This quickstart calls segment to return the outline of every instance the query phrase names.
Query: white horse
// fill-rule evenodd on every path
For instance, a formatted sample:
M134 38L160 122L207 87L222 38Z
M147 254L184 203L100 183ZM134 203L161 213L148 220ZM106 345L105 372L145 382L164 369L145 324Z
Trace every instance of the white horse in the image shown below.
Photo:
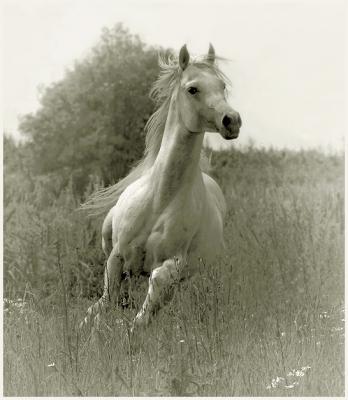
M84 206L98 213L109 210L103 224L102 235L102 247L108 258L104 276L104 289L102 297L89 308L81 326L90 323L116 301L120 292L122 273L131 271L134 276L146 271L150 275L148 291L144 303L134 320L133 327L147 325L154 313L167 298L168 291L174 283L193 274L204 259L206 265L212 262L223 246L223 222L226 210L225 201L221 190L216 182L200 169L200 160L204 131L219 132L224 139L234 139L238 137L241 121L239 114L229 106L226 100L225 79L215 62L215 52L211 44L207 56L200 60L190 62L190 56L185 44L180 50L179 59L160 60L161 73L151 92L159 107L147 123L146 148L144 158L132 172L119 183L98 193Z

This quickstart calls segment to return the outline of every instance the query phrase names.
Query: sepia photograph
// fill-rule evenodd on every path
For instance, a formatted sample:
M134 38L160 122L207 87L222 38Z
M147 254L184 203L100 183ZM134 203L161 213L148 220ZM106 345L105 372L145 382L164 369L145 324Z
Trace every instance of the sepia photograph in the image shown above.
M347 2L336 0L2 0L3 193L3 397L345 397L345 132L347 125Z

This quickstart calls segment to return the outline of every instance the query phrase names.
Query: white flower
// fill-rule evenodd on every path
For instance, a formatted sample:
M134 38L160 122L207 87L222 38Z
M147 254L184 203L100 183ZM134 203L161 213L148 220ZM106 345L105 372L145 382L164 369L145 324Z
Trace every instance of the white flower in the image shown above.
M299 384L297 381L295 381L291 384L283 386L287 389L289 389L293 388Z
M305 366L300 369L303 371L305 371L312 368L309 366Z

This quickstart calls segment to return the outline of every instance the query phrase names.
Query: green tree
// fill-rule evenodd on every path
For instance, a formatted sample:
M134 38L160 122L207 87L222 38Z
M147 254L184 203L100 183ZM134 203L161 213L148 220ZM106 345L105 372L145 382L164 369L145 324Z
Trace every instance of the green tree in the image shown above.
M141 157L144 146L143 129L147 119L155 109L148 95L151 85L158 75L157 50L144 44L138 36L130 34L120 23L112 29L104 29L99 42L82 61L76 62L74 68L66 72L64 79L51 85L44 90L40 99L41 107L35 114L26 115L21 121L20 130L28 138L27 145L31 151L33 162L33 173L38 174L56 174L66 183L72 181L76 192L81 194L93 175L100 177L105 184L113 183L125 174L133 163Z

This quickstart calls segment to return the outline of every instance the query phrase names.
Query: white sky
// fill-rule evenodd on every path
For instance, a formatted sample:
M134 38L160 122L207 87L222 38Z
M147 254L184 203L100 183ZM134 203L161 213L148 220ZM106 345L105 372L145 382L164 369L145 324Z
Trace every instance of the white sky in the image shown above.
M38 104L38 86L62 78L66 68L83 55L96 43L104 26L112 27L116 22L122 22L134 33L138 33L146 43L171 47L178 50L185 42L194 54L205 54L211 41L218 54L233 61L221 67L234 83L230 103L242 115L243 125L239 141L246 144L250 138L258 145L295 148L321 147L326 150L342 148L345 126L345 109L344 64L346 11L344 1L256 1L246 0L242 1L120 0L5 0L3 10L3 72L4 130L17 135L18 116L37 110Z

